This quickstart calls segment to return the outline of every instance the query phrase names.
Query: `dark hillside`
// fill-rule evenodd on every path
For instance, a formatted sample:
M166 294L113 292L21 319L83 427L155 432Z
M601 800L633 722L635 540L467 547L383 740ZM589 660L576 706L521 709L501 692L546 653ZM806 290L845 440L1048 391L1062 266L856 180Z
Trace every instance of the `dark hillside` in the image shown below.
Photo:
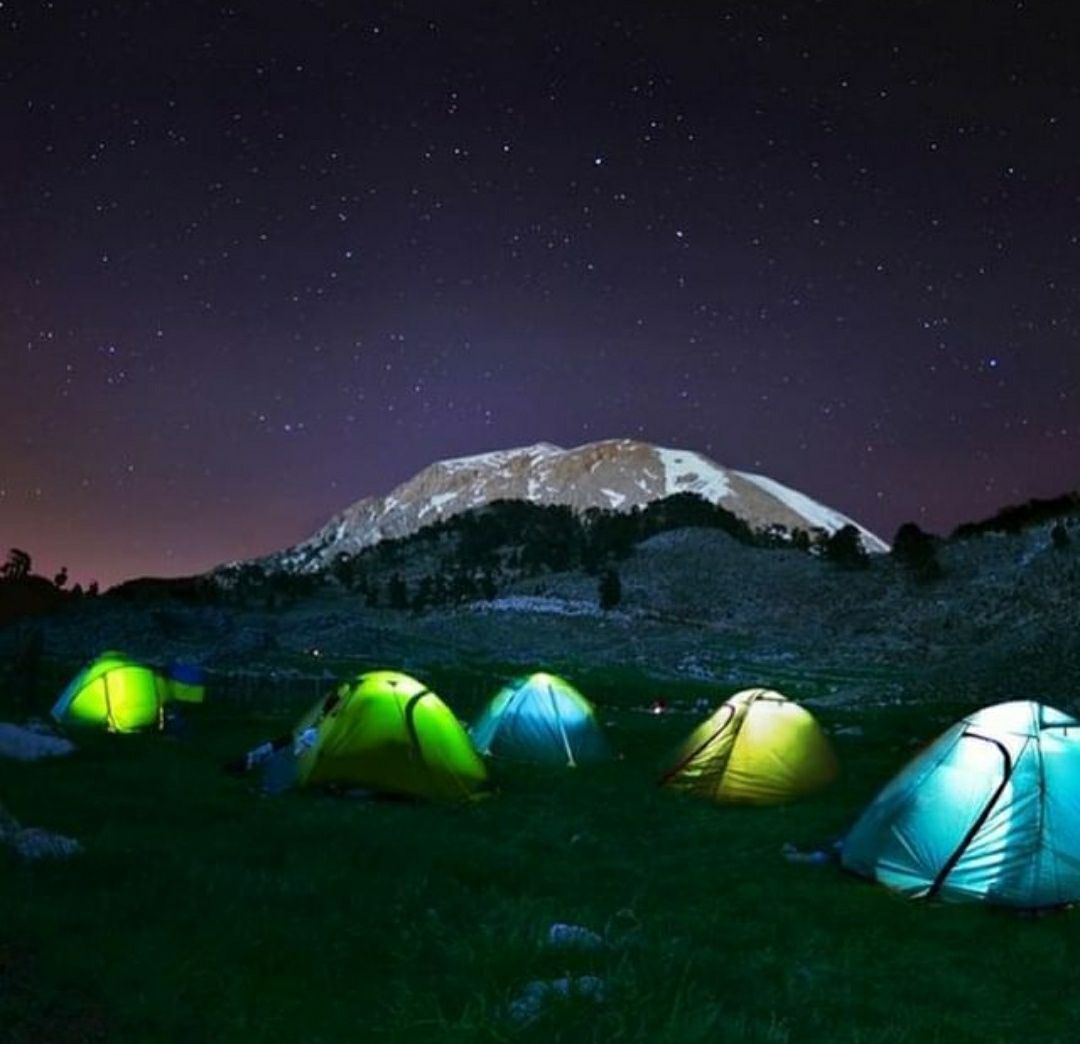
M991 532L1013 534L1060 519L1070 528L1080 527L1080 492L1071 492L1055 498L1029 500L1021 504L1006 506L987 519L960 525L952 533L953 538L962 539Z

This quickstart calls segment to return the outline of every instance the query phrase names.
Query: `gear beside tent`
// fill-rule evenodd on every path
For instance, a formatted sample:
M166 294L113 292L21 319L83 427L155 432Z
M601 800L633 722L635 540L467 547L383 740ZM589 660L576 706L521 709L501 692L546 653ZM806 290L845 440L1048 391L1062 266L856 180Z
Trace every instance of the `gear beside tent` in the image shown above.
M1014 701L987 707L957 722L912 761L875 797L843 841L841 861L846 869L873 879L912 898L935 897L952 901L977 901L1028 909L1080 901L1080 721L1060 711L1032 701Z
M169 699L187 703L202 703L205 699L206 674L203 668L197 665L182 661L174 660L166 667L165 674L168 685L168 695Z
M603 760L609 756L608 746L596 720L593 707L585 697L566 681L552 674L539 672L515 680L499 691L469 732L480 753L516 760L567 765L572 767L585 762Z
M810 712L777 692L760 688L737 692L686 738L672 764L659 783L722 803L777 804L803 796L833 781L839 768L831 745Z
M419 681L403 673L383 670L362 674L310 708L287 737L252 751L238 768L251 768L264 761L264 787L275 792L290 786L329 784L368 789L376 793L452 801L476 797L487 783L487 772L464 729L444 702Z

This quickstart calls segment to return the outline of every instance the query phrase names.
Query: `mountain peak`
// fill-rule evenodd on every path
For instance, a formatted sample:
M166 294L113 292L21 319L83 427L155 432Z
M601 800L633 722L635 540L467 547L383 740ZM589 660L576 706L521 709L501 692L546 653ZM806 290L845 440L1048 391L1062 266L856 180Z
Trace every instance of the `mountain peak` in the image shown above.
M499 500L521 500L544 505L564 505L580 511L596 508L625 512L677 493L693 493L730 511L758 530L777 526L834 532L846 524L856 525L868 552L888 552L888 544L844 515L768 477L727 468L694 451L661 447L631 438L611 438L567 449L545 442L434 462L384 496L367 497L352 504L305 542L271 557L274 566L290 569L314 570L330 564L338 554L354 554L385 539L406 537L429 524Z

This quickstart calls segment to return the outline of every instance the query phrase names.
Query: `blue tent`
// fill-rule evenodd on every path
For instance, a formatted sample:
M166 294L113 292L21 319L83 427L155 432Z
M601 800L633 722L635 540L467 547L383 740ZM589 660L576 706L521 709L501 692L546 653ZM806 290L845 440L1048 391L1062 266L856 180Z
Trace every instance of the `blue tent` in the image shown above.
M916 757L873 800L842 843L842 863L847 869L878 881L910 897L935 897L956 901L977 901L1022 908L1052 906L1080 900L1080 722L1060 711L1028 700L987 707L959 721Z
M551 674L539 672L512 682L499 691L469 733L479 753L516 760L567 765L571 767L584 762L601 760L609 756L607 745L596 721L592 704L564 679Z

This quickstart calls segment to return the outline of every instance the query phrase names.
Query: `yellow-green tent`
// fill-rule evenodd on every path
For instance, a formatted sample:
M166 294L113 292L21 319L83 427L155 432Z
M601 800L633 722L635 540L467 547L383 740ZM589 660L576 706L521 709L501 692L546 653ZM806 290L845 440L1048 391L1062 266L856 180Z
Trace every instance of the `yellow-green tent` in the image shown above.
M837 776L838 766L830 743L810 713L778 692L759 688L736 693L691 733L679 750L673 765L660 780L663 784L723 803L776 804L791 800L824 786Z
M52 709L51 715L60 724L103 726L110 731L124 733L149 728L159 728L163 725L164 704L169 695L168 681L155 670L115 651L104 653L77 674L65 689Z
M386 793L442 800L462 800L474 796L486 785L487 771L463 727L440 698L415 679L403 673L383 670L366 673L343 685L333 695L312 707L294 729L291 753L295 763L295 782L300 785L341 784Z

